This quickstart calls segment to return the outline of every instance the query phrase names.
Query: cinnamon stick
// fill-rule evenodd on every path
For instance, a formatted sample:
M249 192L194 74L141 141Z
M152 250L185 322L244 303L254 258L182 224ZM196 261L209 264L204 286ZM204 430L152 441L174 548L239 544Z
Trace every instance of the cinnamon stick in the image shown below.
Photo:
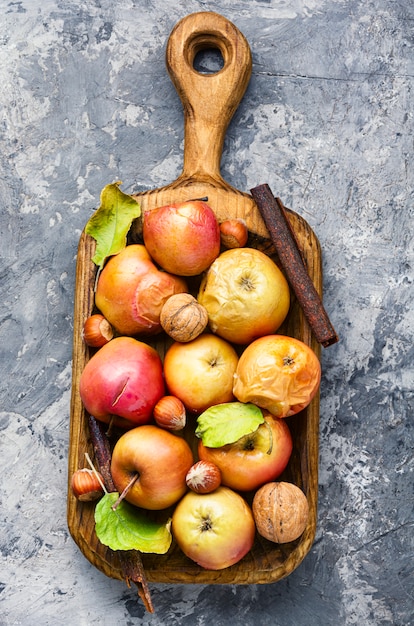
M139 596L142 600L148 613L154 613L154 609L140 553L137 550L125 551L120 550L118 553L120 561L122 574L129 588L131 580L137 587ZM89 416L88 420L91 439L94 450L96 460L106 488L108 492L113 492L117 490L113 481L110 469L111 463L111 454L109 441L105 433L102 426L93 416Z
M284 206L280 199L274 197L268 185L264 184L251 189L251 193L263 218L279 257L283 269L316 339L324 348L338 342L338 336L330 321L321 299L309 275L301 252L298 246L296 238L288 220Z

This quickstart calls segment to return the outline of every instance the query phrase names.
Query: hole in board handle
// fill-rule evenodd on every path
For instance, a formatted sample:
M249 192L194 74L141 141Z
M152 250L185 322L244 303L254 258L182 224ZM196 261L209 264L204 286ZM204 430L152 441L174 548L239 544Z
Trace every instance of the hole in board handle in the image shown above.
M224 66L224 61L223 56L219 48L215 47L208 47L198 50L194 57L193 66L194 70L201 74L206 75L215 74L222 70Z

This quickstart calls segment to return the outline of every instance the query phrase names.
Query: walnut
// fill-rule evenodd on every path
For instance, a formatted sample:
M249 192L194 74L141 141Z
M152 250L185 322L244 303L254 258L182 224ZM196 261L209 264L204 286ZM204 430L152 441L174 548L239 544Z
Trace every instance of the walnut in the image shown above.
M160 316L160 322L162 327L168 335L176 341L184 343L191 341L200 335L206 327L208 322L208 315L206 310L190 293L181 293L170 296L162 308Z
M259 488L254 497L252 507L258 533L270 541L277 543L285 543L296 540L304 531L308 522L309 509L307 499L301 489L292 483L284 482L270 482Z

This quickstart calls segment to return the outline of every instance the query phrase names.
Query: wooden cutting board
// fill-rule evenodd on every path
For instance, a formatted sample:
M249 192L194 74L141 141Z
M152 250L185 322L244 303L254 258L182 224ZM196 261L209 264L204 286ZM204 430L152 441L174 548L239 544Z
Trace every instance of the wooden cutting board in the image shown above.
M246 221L250 233L248 245L261 249L278 261L264 223L251 196L230 186L220 175L220 163L225 135L229 123L242 98L250 78L252 67L250 47L242 33L227 19L213 12L202 12L187 16L175 26L169 38L166 53L166 66L182 102L184 113L184 153L182 174L168 186L137 194L136 198L143 211L174 202L205 197L219 219L238 216ZM270 583L285 577L294 570L311 548L316 531L318 475L319 399L317 395L307 409L288 421L294 440L294 450L288 468L280 479L289 480L302 488L308 499L310 513L308 526L301 537L291 544L278 545L258 537L252 550L242 561L232 567L216 572L204 570L185 557L174 543L167 555L141 555L148 582L173 583L222 583L231 584ZM96 268L91 260L95 247L95 241L83 232L79 241L76 276L74 320L72 394L71 401L69 459L69 481L74 471L85 466L85 451L93 458L88 431L88 419L79 397L79 379L90 354L81 337L84 321L94 310L94 285ZM76 501L68 487L67 516L70 533L85 557L96 567L110 577L122 579L118 555L100 544L94 532L94 504ZM306 221L292 211L288 211L288 217L303 255L310 276L318 293L322 293L321 252L318 240ZM292 305L287 319L280 331L302 340L320 356L320 347L314 338L299 306L292 293ZM223 69L214 74L199 74L193 65L196 54L206 48L219 49L224 61ZM151 342L163 357L166 345L164 338L160 337ZM131 229L131 241L139 240L140 224L138 219ZM190 429L185 435L194 448L194 434Z

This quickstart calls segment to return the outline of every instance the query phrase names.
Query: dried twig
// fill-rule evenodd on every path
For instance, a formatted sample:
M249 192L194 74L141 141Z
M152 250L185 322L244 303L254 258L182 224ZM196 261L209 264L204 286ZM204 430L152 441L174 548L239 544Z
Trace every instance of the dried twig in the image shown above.
M136 584L139 596L142 600L148 612L154 613L154 609L140 553L134 549L130 551L118 551L121 567L122 574L128 586L131 586L131 581ZM109 441L104 431L102 426L93 416L89 416L89 429L96 459L108 493L116 491L110 470L111 460L111 453Z

